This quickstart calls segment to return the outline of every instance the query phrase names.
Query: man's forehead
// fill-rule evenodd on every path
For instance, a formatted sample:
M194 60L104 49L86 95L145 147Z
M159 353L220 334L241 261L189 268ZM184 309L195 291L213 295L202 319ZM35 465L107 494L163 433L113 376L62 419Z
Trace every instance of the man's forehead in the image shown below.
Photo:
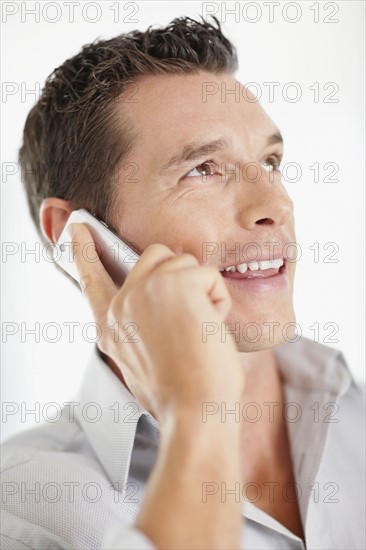
M239 101L235 94L224 95L220 92L205 96L204 92L209 84L212 90L222 86L227 90L234 90L234 86L245 89L231 74L215 74L204 71L195 74L153 75L137 80L133 87L133 97L130 89L126 91L124 105L137 131L139 146L147 149L163 147L170 153L173 148L194 141L206 141L217 139L221 136L227 136L229 142L235 141L235 136L249 143L266 142L269 137L279 132L276 126L268 116L258 102L248 101L243 97L251 97L247 89L248 96L243 95Z
M215 74L207 71L200 71L196 73L190 74L149 75L137 79L131 86L127 88L122 100L124 105L130 110L134 117L142 126L146 125L146 118L157 119L159 114L164 120L167 116L174 117L181 117L198 118L199 113L203 119L208 120L215 114L224 116L234 112L238 115L245 116L258 122L271 124L271 120L251 92L247 89L232 75L228 73Z

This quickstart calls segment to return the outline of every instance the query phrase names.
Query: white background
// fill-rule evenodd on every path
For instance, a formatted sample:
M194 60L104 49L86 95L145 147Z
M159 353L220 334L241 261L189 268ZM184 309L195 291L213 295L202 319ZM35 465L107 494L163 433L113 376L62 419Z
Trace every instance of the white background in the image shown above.
M262 2L237 2L240 11L223 19L222 3L209 3L223 23L224 31L238 49L240 67L237 77L244 83L255 82L262 86L262 103L281 130L285 140L285 162L297 162L302 168L302 178L286 185L295 203L298 240L302 250L302 259L298 262L295 301L298 322L304 335L314 339L314 323L319 323L319 341L342 349L356 378L364 380L364 324L363 320L364 240L364 54L364 1L347 1L341 2L281 2L274 11L274 21L270 22L269 7ZM10 257L2 257L2 323L16 323L18 333L8 337L2 351L2 399L24 409L51 402L62 403L74 397L93 345L82 338L82 327L93 319L77 289L49 262L30 254L22 258L21 251L35 249L38 237L29 214L19 172L9 176L9 170L17 171L16 163L25 119L37 96L25 90L39 89L50 72L67 58L78 52L82 45L99 37L107 38L135 29L145 30L149 24L166 24L175 17L186 15L196 18L205 9L200 2L147 2L131 3L105 2L74 2L74 22L69 22L70 9L62 2L38 2L40 14L39 21L25 10L34 9L36 2L2 2L3 59L2 138L2 240L19 248L19 252ZM15 414L2 423L2 438L25 427L20 414ZM297 82L303 96L297 102L285 101L282 94L289 82ZM42 338L42 328L49 322L59 323L61 339L56 343L46 342L56 334L51 330ZM37 343L34 336L22 336L21 322L30 327L40 322L41 340ZM330 171L322 168L329 161L338 164L337 182L323 181ZM334 257L338 263L325 263L325 256L333 249L323 250L326 243L335 243L340 248ZM333 98L337 103L323 102L334 87L323 88L332 81L340 88ZM75 342L70 342L66 322L80 322L75 331ZM272 103L264 82L279 82ZM335 323L340 328L333 338L339 342L326 342L332 330L326 323ZM314 172L309 167L317 163L321 166L320 181L314 182ZM313 243L319 243L320 261L315 262ZM319 82L319 100L315 101L314 91L310 87ZM292 87L287 90L292 99L296 90ZM26 416L27 423L34 424L34 417ZM234 8L235 2L226 2L226 8ZM340 21L324 23L326 17Z

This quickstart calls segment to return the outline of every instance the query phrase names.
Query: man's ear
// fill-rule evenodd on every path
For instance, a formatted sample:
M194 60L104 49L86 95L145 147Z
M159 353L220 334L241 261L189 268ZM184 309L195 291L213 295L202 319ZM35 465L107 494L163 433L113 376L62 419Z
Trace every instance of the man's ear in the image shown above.
M68 218L72 211L72 209L70 201L52 197L44 199L41 205L39 214L40 216L40 225L42 233L45 239L54 243L57 241L65 225Z

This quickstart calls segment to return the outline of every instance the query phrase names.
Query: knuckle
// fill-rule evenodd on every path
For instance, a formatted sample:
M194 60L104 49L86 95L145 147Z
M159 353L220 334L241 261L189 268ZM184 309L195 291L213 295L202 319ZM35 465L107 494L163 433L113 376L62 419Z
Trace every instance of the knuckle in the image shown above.
M106 314L106 318L108 326L112 326L118 317L117 312L117 307L115 301L116 300L112 300L107 309Z
M141 299L141 293L139 288L135 286L124 296L120 309L129 313L136 309Z
M108 307L107 312L107 318L108 324L112 324L115 322L120 319L122 312L124 303L125 304L126 303L128 294L126 295L123 302L118 294L114 297L113 297Z
M112 301L110 305L109 312L109 318L115 322L131 317L132 314L137 311L139 303L141 300L141 293L138 287L135 286L122 295L116 295Z
M146 252L150 255L157 255L166 254L167 252L171 252L171 249L165 245L160 243L153 243L151 244L150 244L145 248L144 253Z
M150 299L152 298L161 300L173 286L176 288L176 273L170 271L161 272L153 273L148 277L144 286L144 290L146 297Z
M183 264L199 266L200 264L198 260L193 254L184 252L180 255L180 260L181 260Z
M159 250L161 245L160 245L156 243L151 243L153 244L149 244L145 249L145 253L147 251L152 251Z

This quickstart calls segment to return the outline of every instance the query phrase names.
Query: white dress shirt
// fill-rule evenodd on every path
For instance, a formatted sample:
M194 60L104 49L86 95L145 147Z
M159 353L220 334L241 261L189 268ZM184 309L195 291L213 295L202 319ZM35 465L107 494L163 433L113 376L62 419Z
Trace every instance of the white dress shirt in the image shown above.
M144 489L156 459L159 445L159 427L156 421L136 400L105 363L95 347L77 398L62 409L62 416L55 422L48 422L14 436L2 445L1 549L59 550L64 549L94 549L155 550L153 542L134 526L143 499ZM300 489L299 508L305 535L305 543L276 520L255 506L255 502L241 496L243 518L242 549L365 549L365 489L365 438L364 421L365 415L363 391L353 378L341 352L303 338L299 342L280 346L275 351L283 379L288 430L295 480Z

